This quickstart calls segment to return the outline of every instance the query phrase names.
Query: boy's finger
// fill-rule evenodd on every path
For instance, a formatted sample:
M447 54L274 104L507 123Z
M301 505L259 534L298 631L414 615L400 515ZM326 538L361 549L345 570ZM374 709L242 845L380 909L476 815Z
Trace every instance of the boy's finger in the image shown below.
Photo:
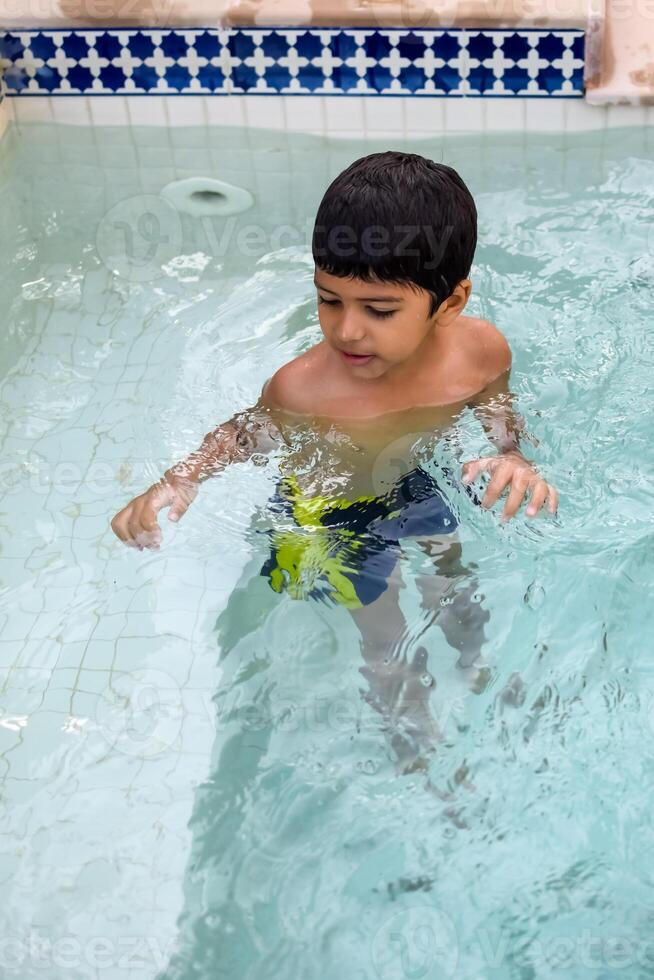
M130 526L133 519L133 511L131 505L118 514L112 523L112 527L122 541L129 547L138 547L135 542Z
M169 520L176 522L185 514L196 495L197 491L194 492L193 488L189 488L185 490L176 492L168 513Z
M489 458L480 458L482 459L472 460L465 463L462 468L462 483L467 484L473 482L479 475L483 471L487 468L489 462Z
M124 523L124 511L121 511L115 515L111 522L111 527L116 536L122 541L126 543L128 535Z
M168 519L174 522L176 522L184 515L188 508L190 502L187 502L181 499L176 498L173 504L172 504L168 513Z
M146 548L152 550L159 550L162 539L161 531L156 532L148 531L143 531L137 536L136 541L137 546L140 549Z
M486 508L492 507L497 501L499 497L504 490L512 481L513 473L510 467L501 467L496 470L492 477L482 500L482 506Z
M559 495L555 488L548 485L548 511L553 514L557 513L559 502Z
M141 511L140 522L141 527L144 531L151 532L162 532L156 516L157 511L163 506L163 503L153 502L151 499L144 504Z
M542 507L548 495L548 484L544 481L539 481L536 485L531 494L530 500L525 513L529 516L534 516Z
M514 480L501 517L502 522L507 521L515 515L519 509L525 495L527 487L521 482L517 484Z
M129 542L133 544L136 548L142 549L143 545L138 540L139 536L143 533L142 516L142 504L139 498L133 502L130 517L127 526L129 538Z

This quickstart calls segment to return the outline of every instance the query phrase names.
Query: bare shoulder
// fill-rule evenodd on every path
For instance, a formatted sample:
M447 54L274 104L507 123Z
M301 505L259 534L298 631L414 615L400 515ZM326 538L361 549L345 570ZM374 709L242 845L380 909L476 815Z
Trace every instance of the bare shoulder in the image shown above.
M476 393L468 398L468 405L480 404L489 399L509 392L509 380L512 363L512 354L506 338L492 323L484 319L469 317L466 324L467 330L467 356L471 371L476 379Z
M469 345L469 355L483 375L486 385L509 371L512 363L512 355L510 347L505 337L495 325L485 319L470 317L466 317L467 322Z
M311 414L315 407L313 393L321 359L321 344L318 344L278 369L264 386L261 397L264 404L272 408L296 414Z

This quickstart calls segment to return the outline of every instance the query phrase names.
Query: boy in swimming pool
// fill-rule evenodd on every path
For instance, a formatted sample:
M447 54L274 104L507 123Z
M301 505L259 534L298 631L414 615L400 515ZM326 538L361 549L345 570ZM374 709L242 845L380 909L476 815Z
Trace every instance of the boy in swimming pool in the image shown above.
M272 374L255 406L241 412L206 435L200 448L164 474L160 481L133 500L113 518L112 527L122 542L137 548L158 548L162 537L156 514L168 505L170 521L178 521L195 498L200 482L231 464L270 450L298 420L311 421L322 443L329 446L331 464L302 483L292 474L280 482L274 504L294 521L295 527L272 531L273 551L263 570L274 590L333 599L351 610L369 650L388 648L389 630L398 631L399 540L412 537L435 562L439 574L418 577L425 605L435 609L448 638L469 663L479 652L485 618L476 604L476 617L469 613L474 582L455 596L454 611L439 607L438 599L464 571L455 531L457 522L433 476L413 464L410 450L394 450L403 470L394 485L382 493L374 469L381 455L420 434L437 439L467 406L474 410L499 453L465 463L461 478L473 498L472 483L483 474L491 475L480 505L490 509L507 490L501 520L514 518L526 497L528 518L544 509L555 514L559 495L518 448L524 423L512 409L508 383L512 355L505 337L488 321L463 315L471 290L469 275L477 239L477 210L468 189L455 170L412 153L373 153L353 163L328 187L317 213L312 244L322 341ZM342 435L354 454L338 456Z

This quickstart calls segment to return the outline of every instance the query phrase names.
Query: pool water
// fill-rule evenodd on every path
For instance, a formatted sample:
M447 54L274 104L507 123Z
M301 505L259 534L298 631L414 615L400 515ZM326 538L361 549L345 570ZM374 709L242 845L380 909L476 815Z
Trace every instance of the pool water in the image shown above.
M469 311L495 321L513 349L512 389L539 447L525 447L561 494L557 520L519 518L505 525L452 488L466 577L489 618L476 682L423 606L419 586L435 569L419 547L406 546L398 602L403 624L388 654L418 665L439 743L422 768L398 768L392 729L366 696L360 633L346 610L328 602L276 594L260 571L267 557L267 507L284 453L240 464L208 483L178 527L162 519L165 541L159 552L127 550L110 531L112 514L236 410L253 404L272 371L320 339L307 236L325 184L349 161L383 145L230 130L89 129L24 126L2 140L2 412L0 626L1 966L6 977L81 978L395 980L437 978L651 977L654 970L654 874L648 857L654 844L649 790L654 722L654 599L651 296L654 285L654 140L644 131L432 139L410 147L458 168L477 200L481 227ZM230 218L192 217L163 203L157 193L170 179L213 175L251 191L255 208ZM475 417L463 411L449 437L434 445L432 464L454 466L491 450ZM374 463L386 474L399 450L388 445Z

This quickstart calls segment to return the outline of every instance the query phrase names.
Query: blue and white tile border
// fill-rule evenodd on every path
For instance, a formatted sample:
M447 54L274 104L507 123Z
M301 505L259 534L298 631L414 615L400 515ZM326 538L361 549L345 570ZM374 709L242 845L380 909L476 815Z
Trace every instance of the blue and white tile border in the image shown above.
M316 28L143 29L49 29L6 32L0 36L0 55L7 96L130 96L215 95L408 96L519 98L583 98L584 31L576 29L476 29Z

